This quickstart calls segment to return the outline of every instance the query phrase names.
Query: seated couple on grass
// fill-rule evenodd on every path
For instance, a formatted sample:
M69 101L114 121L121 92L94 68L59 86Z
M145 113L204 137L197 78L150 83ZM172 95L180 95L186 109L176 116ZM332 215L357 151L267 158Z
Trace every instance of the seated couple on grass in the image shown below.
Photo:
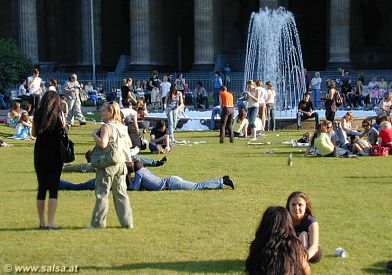
M274 206L268 207L264 213L261 221L250 247L249 255L246 261L246 272L249 274L310 274L311 272L309 263L316 263L320 261L322 255L319 243L319 225L313 213L311 204L306 194L299 191L290 194L287 200L286 207Z
M226 185L234 189L234 184L228 175L221 178L207 180L196 183L186 181L180 177L176 176L171 176L167 178L161 178L153 174L151 171L144 167L142 161L139 160L134 162L128 163L127 188L129 190L142 191L140 190L153 191L176 190L202 190L223 189L223 186ZM59 189L62 190L95 190L95 179L92 179L84 183L78 184L74 184L66 181L60 180ZM131 179L130 174L135 171L135 177Z

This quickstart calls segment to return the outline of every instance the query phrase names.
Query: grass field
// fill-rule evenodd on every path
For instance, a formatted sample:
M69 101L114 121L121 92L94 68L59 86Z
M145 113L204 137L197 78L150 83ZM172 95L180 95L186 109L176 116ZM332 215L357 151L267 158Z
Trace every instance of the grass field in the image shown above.
M129 192L136 227L131 230L120 229L111 200L107 229L90 231L85 229L89 224L95 200L93 191L60 191L56 221L65 230L53 231L37 231L38 219L35 206L37 184L33 164L33 153L34 141L5 140L15 146L0 149L0 206L2 217L0 223L0 274L9 263L14 270L16 265L53 266L78 266L82 274L141 274L242 273L249 246L264 209L271 205L284 205L287 197L292 191L300 190L306 192L310 198L320 225L320 234L323 257L320 263L312 265L312 273L317 274L384 274L387 260L392 259L392 181L391 157L364 157L356 159L321 158L303 157L303 150L282 145L282 141L299 138L301 132L266 132L263 141L271 141L272 145L248 146L245 139L236 140L234 144L218 144L218 132L180 132L176 134L178 140L190 140L192 145L176 146L174 152L169 154L167 165L150 169L159 176L178 175L188 180L194 181L230 175L236 183L236 190L205 191ZM94 144L90 133L96 125L90 123L84 127L74 127L69 135L76 144L76 163L84 162L83 153ZM92 174L67 173L62 175L63 179L75 182L82 182L96 176ZM348 253L348 259L334 257L334 249L342 246ZM13 134L14 130L5 126L0 126L0 138ZM287 165L287 157L291 151L294 157L292 168ZM157 159L163 156L145 154ZM198 141L206 141L206 144L193 144Z

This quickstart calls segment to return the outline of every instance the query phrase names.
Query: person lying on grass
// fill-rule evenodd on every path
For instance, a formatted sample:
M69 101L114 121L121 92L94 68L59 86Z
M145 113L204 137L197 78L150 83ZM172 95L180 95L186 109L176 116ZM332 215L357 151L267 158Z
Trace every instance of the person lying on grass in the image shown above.
M64 166L62 170L64 172L80 172L84 173L95 172L95 168L91 165L91 154L92 152L93 151L89 150L85 153L85 157L87 162L86 163L76 164L69 164ZM167 159L168 158L164 157L160 160L156 160L136 155L132 155L131 151L132 158L135 162L135 160L140 160L146 166L152 167L156 167L164 165L166 163Z
M168 178L161 178L155 175L149 170L143 166L143 162L138 160L133 163L128 163L127 186L127 190L132 191L139 191L143 190L150 191L177 190L194 190L217 189L223 189L223 186L226 185L234 189L234 182L227 176L215 179L203 181L198 183L188 182L177 176L172 176ZM59 185L59 190L73 190L77 191L86 190L95 190L95 179L91 179L83 183L75 184L61 179ZM131 178L131 173L135 171L135 178Z
M149 170L142 165L144 164L140 161L136 161L130 165L130 171L134 170L135 174L134 178L130 180L128 187L132 190L141 190L141 189L149 191L177 190L194 190L217 189L223 189L223 186L226 185L234 189L234 184L230 177L226 175L221 178L212 179L203 181L197 183L186 181L180 177L176 176L171 176L167 178L162 178L155 175Z

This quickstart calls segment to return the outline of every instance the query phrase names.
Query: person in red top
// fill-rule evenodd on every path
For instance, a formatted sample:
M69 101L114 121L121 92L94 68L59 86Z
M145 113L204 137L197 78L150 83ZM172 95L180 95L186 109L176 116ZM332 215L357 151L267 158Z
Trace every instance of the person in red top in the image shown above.
M233 95L229 92L228 91L226 86L222 85L220 89L220 93L219 98L220 106L222 111L221 118L220 139L220 143L224 143L224 141L226 125L228 125L229 130L230 134L230 143L234 143L234 134L232 126L233 121L234 117L234 112Z
M385 122L381 122L379 126L380 131L379 132L379 144L384 147L389 147L390 155L392 152L392 134L391 123L387 122L389 121L383 121Z

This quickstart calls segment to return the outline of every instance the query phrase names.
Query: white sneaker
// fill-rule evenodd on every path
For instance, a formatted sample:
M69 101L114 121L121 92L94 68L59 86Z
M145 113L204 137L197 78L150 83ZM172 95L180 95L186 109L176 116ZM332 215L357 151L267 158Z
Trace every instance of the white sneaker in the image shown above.
M133 156L137 155L138 154L140 150L138 146L135 147L130 150L130 155Z

